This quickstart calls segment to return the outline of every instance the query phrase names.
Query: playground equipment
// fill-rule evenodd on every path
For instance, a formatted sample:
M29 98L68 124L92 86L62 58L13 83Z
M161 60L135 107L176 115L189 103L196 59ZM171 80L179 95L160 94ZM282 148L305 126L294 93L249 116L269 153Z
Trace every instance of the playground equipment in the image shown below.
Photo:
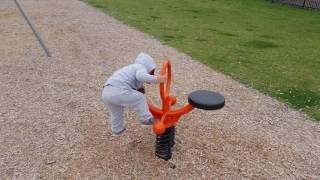
M30 27L33 33L39 42L41 46L45 52L48 57L52 57L52 54L51 53L45 44L35 27L31 20L31 19L27 14L21 2L19 1L21 0L15 0L15 2L18 8L25 19Z
M170 87L172 78L171 69L171 64L169 60L163 62L160 74L167 77L166 85L165 83L160 83L160 95L162 102L162 108L157 107L150 102L148 103L150 111L153 115L156 120L153 126L153 130L156 135L155 150L155 155L160 158L166 160L171 159L172 155L171 149L175 143L174 139L175 137L175 125L178 121L181 116L191 111L195 108L206 110L215 110L220 109L224 107L225 101L224 97L218 93L210 91L204 90L198 90L190 93L188 99L188 103L184 107L177 109L172 110L171 107L175 104L177 100L175 96L170 96Z

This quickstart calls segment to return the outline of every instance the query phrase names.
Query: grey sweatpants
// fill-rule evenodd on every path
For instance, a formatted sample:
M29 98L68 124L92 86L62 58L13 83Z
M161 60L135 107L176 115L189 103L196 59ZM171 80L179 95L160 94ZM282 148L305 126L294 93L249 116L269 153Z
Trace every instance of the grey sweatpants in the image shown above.
M102 93L102 97L104 104L106 104L109 108L111 115L111 126L112 132L116 133L121 132L124 128L123 116L123 112L125 107L135 111L138 113L140 121L143 122L147 121L148 119L152 118L152 114L149 111L145 96L141 93L135 90L124 89L111 86L105 86Z

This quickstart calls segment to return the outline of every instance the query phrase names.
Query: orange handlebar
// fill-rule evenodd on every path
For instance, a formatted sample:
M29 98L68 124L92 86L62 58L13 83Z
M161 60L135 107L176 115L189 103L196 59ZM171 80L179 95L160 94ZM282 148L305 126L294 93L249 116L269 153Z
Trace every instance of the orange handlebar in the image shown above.
M150 111L157 120L156 121L153 126L153 131L158 135L160 135L164 133L166 128L168 128L174 125L182 115L187 113L191 111L193 108L190 104L188 104L181 108L176 110L170 110L171 106L175 104L177 100L175 96L170 96L170 87L172 78L171 69L171 65L170 61L167 60L163 62L160 75L168 77L166 79L166 84L164 83L160 83L160 95L162 102L162 107L161 109L153 105L149 102L149 107Z
M162 65L161 71L161 75L164 76L166 75L166 86L164 86L164 83L160 83L160 94L162 101L162 108L164 111L168 111L169 109L170 104L169 102L170 98L169 100L170 94L169 96L170 91L171 79L171 66L170 61L165 61Z

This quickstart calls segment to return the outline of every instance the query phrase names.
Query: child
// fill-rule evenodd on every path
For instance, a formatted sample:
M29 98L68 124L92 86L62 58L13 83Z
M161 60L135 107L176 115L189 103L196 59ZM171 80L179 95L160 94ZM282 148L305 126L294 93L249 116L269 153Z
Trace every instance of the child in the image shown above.
M122 133L125 129L123 121L123 111L125 106L137 112L142 125L152 126L154 120L152 115L149 111L145 96L144 95L144 90L143 83L161 83L165 81L165 76L155 76L154 73L156 66L154 62L152 57L144 53L140 53L137 57L134 64L131 64L120 69L115 72L106 82L103 87L102 98L104 103L108 106L111 113L111 129L113 133L118 135Z

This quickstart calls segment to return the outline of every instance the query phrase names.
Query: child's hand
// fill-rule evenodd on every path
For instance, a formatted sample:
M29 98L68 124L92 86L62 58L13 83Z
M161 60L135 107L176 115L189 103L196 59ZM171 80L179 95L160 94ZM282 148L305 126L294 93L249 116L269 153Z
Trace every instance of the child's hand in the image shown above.
M157 79L159 83L164 83L166 81L166 77L164 76L157 76Z
M142 93L145 94L145 88L143 87L137 90L138 91Z

